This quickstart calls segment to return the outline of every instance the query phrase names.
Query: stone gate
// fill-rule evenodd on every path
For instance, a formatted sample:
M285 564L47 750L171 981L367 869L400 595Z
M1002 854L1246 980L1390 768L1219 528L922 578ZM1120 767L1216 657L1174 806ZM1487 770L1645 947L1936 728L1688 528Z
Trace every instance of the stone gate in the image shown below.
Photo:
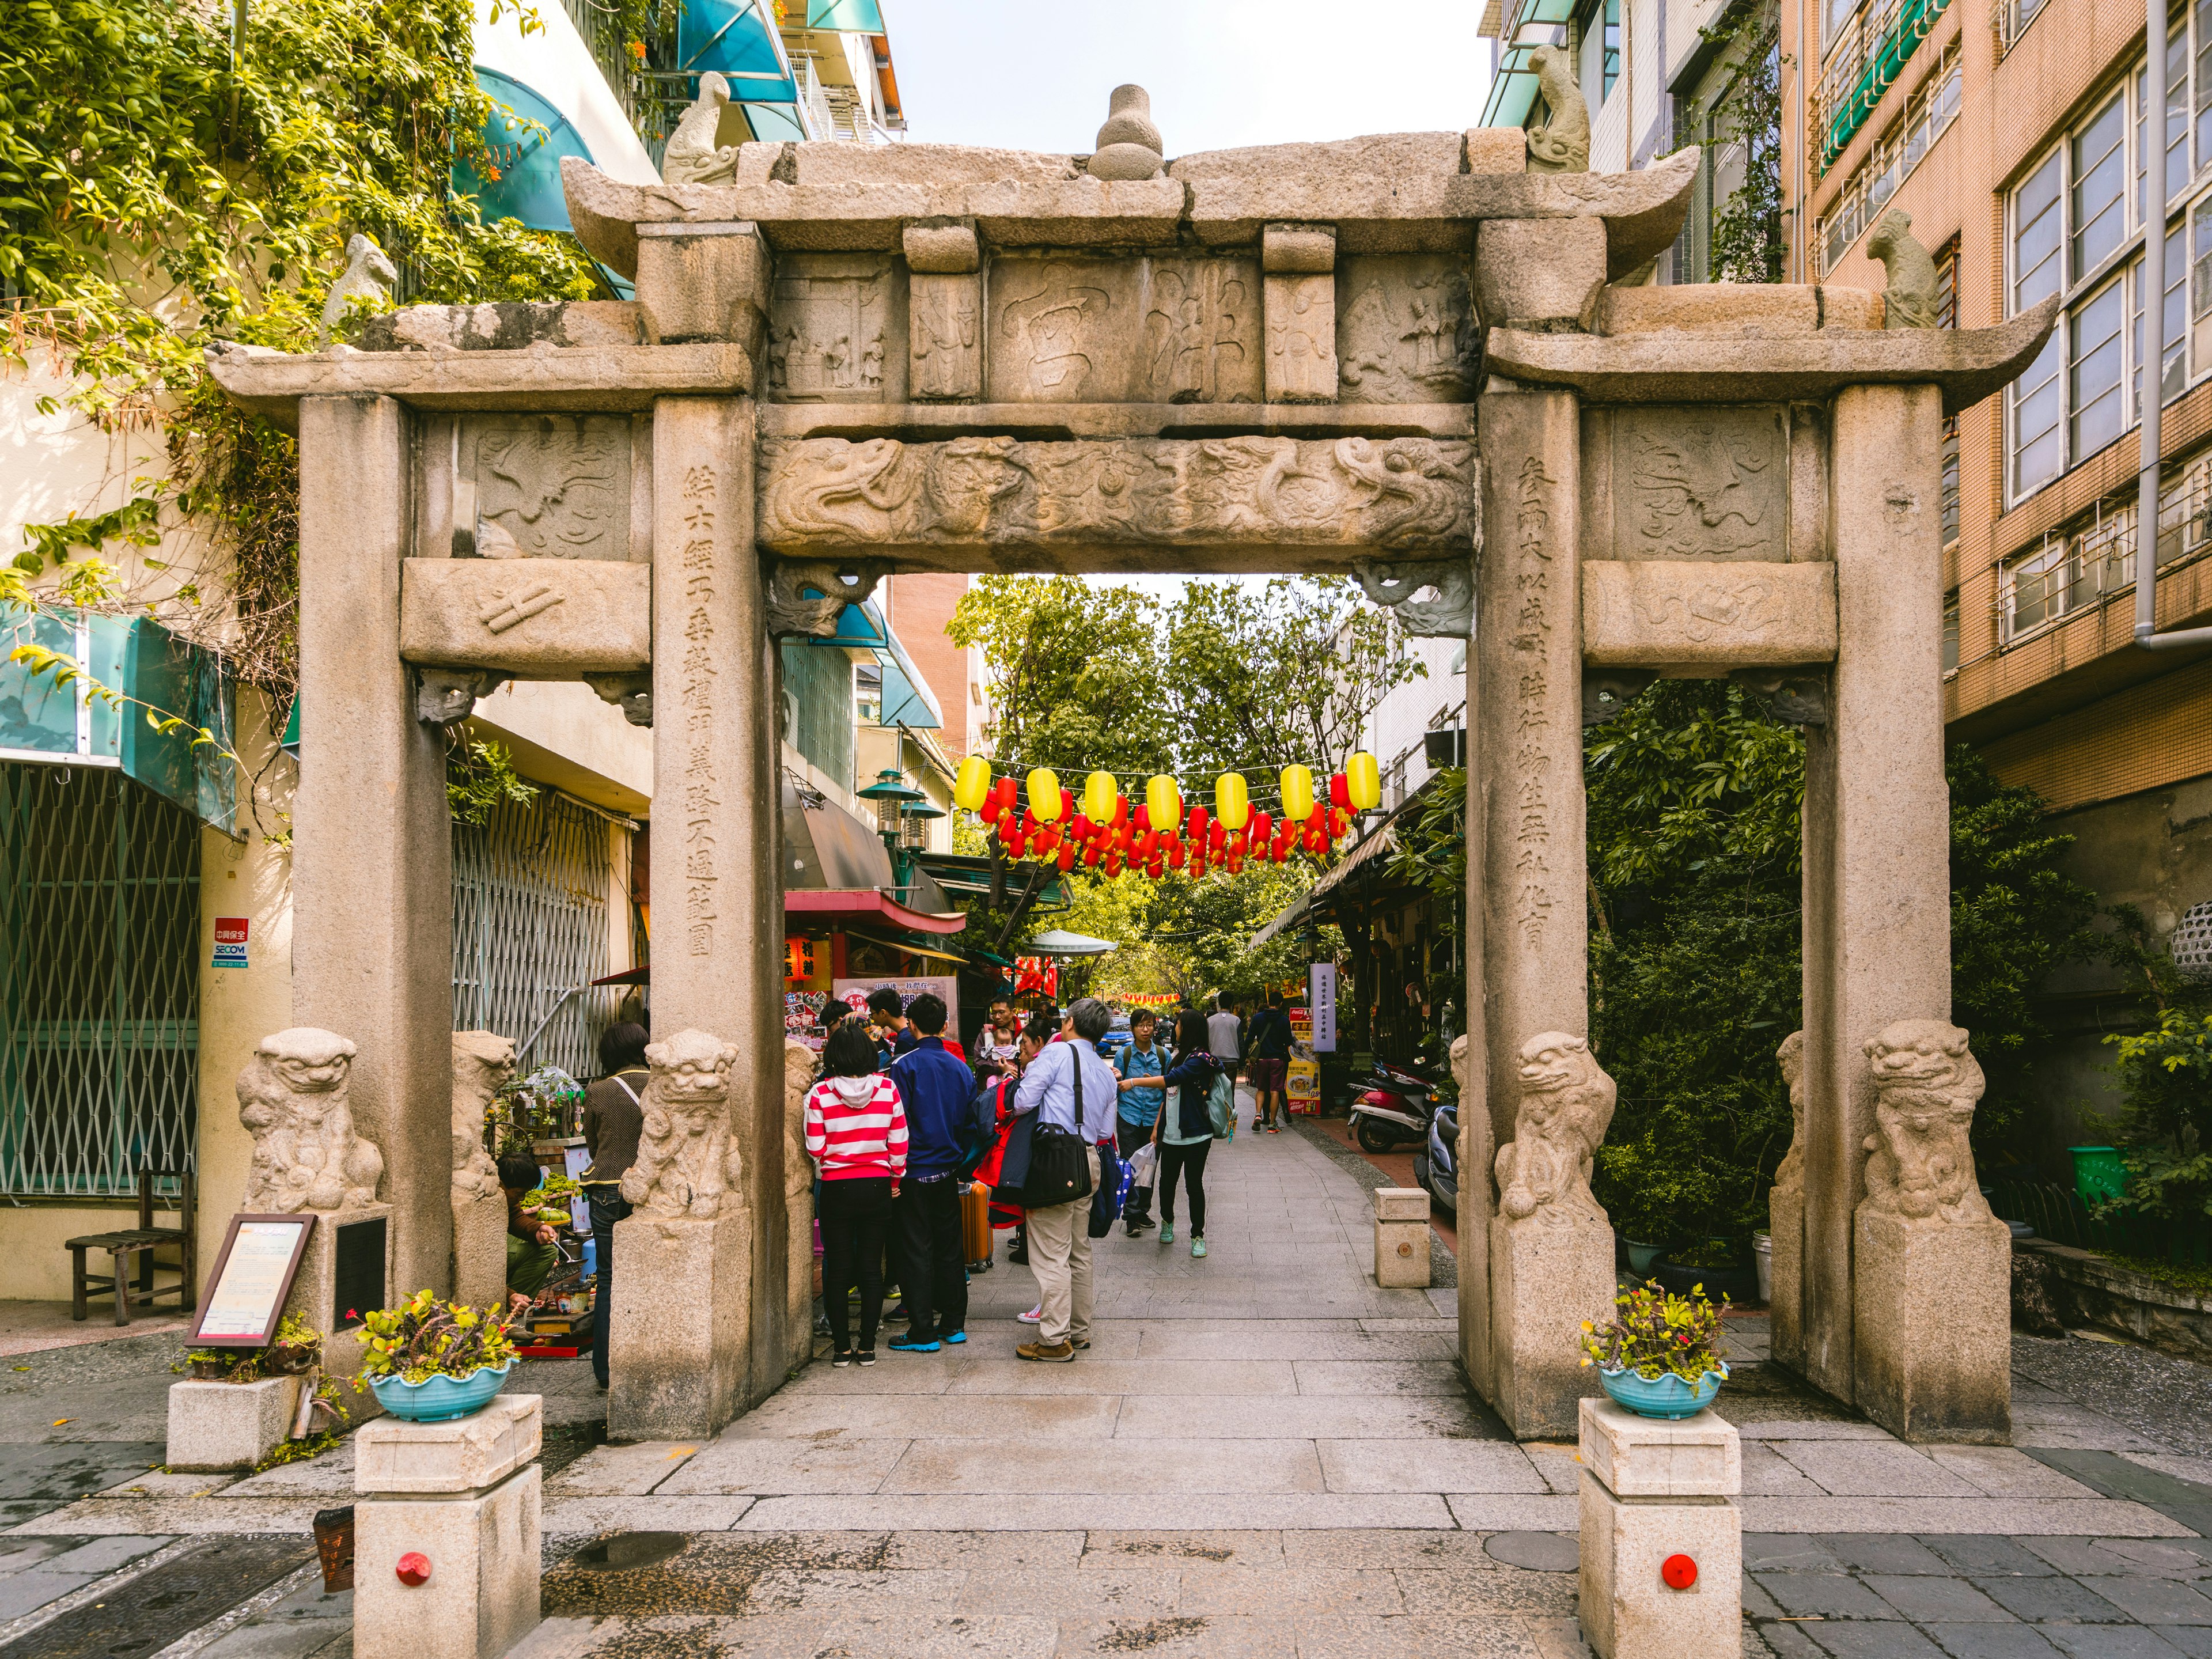
M1801 1122L1775 1198L1775 1357L1891 1429L1917 1438L2000 1440L2008 1435L2008 1234L1978 1197L1966 1136L1980 1076L1949 1015L1948 830L1940 705L1940 423L2029 362L2053 325L2049 305L1992 331L1883 329L1880 296L1814 287L1623 287L1678 234L1697 173L1694 150L1623 176L1530 171L1522 132L1475 129L1159 158L1129 143L1086 157L921 145L756 144L671 162L672 183L637 188L564 161L571 216L587 249L636 284L636 302L408 309L373 323L362 343L297 356L228 346L210 355L224 388L300 432L302 696L312 714L295 816L295 1019L352 1038L355 1117L383 1152L396 1294L450 1282L447 848L440 731L501 677L584 679L655 732L655 1073L639 1212L620 1231L610 1425L618 1437L699 1437L773 1390L810 1349L804 1218L781 1044L777 637L833 630L837 612L888 569L1355 573L1419 631L1469 636L1469 1103L1462 1194L1461 1344L1469 1380L1523 1438L1573 1434L1579 1322L1609 1309L1615 1245L1588 1178L1614 1091L1588 1048L1582 734L1656 675L1737 676L1806 726L1804 1033L1784 1047Z

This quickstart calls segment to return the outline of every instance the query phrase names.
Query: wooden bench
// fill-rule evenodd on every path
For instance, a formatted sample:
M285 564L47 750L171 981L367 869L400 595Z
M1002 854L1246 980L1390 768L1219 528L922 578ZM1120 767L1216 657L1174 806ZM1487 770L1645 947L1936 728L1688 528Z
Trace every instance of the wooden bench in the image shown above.
M196 1261L193 1177L190 1171L142 1170L137 1182L137 1227L130 1230L77 1237L66 1242L72 1255L73 1320L87 1320L90 1293L113 1291L115 1324L128 1324L132 1301L149 1306L157 1297L179 1295L180 1312L195 1309ZM154 1226L155 1180L173 1176L180 1183L177 1206L181 1224L174 1229ZM105 1250L109 1254L111 1273L104 1277L87 1272L87 1252ZM156 1265L179 1272L179 1282L156 1288L154 1282ZM172 1243L180 1249L179 1262L157 1264L155 1251ZM134 1256L139 1281L135 1297L129 1284Z

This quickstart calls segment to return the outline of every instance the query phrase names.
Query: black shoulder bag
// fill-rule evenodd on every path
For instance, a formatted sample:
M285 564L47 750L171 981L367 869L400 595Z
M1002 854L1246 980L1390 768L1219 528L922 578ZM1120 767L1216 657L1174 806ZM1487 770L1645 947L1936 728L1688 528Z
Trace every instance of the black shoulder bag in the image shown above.
M1023 1186L1022 1205L1025 1209L1036 1210L1074 1202L1090 1196L1092 1186L1086 1144L1080 1133L1083 1114L1080 1055L1072 1042L1067 1045L1072 1063L1075 1132L1043 1122L1040 1101L1028 1174Z

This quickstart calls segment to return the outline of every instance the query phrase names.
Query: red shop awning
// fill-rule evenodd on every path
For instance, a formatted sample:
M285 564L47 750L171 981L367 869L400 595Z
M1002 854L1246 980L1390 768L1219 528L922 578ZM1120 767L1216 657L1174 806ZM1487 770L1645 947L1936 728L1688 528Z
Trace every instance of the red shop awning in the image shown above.
M788 889L784 895L785 910L788 917L805 916L828 922L878 921L913 931L943 935L956 933L965 928L967 918L963 915L938 915L911 909L878 891L863 890Z

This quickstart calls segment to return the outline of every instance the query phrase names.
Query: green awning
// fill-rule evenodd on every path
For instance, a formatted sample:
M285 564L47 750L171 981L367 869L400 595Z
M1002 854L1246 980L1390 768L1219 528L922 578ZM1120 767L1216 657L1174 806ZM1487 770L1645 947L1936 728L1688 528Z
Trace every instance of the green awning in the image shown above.
M572 229L559 171L562 157L574 156L590 163L595 158L563 112L528 86L499 71L478 64L474 71L479 87L502 106L486 121L483 135L493 177L485 178L469 161L456 162L452 175L454 194L475 198L481 218L489 225L510 217L535 230L565 232Z

